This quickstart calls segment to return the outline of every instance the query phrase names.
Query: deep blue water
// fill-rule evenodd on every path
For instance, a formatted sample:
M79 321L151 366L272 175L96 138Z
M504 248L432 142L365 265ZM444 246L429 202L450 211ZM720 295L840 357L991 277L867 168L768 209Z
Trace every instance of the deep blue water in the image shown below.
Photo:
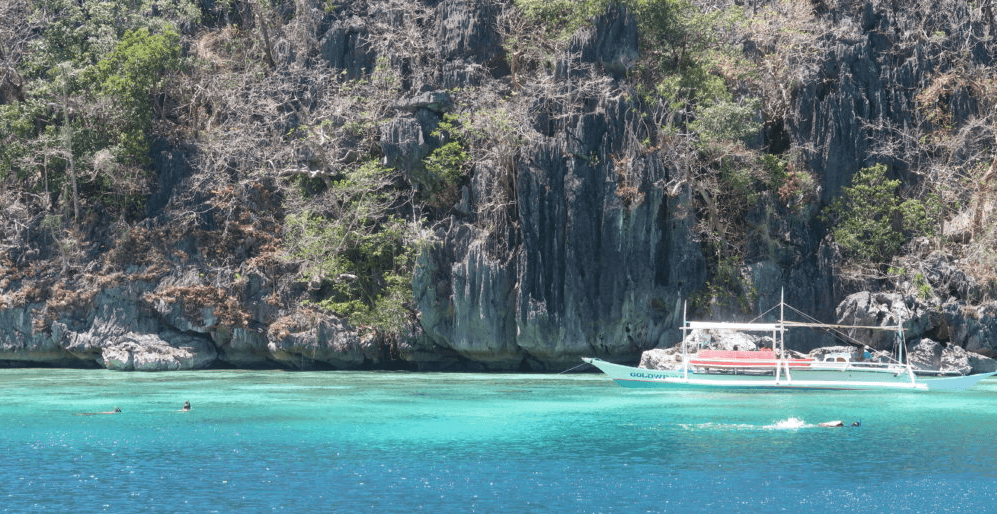
M997 381L989 380L963 393L725 392L695 390L649 391L623 389L601 375L502 375L329 372L303 373L212 371L147 374L68 370L0 370L0 512L721 512L987 512L997 509L994 436L997 425ZM858 428L817 428L815 423L836 419L863 422ZM79 416L75 413L112 410L117 405L122 414ZM192 412L177 412L185 399L193 404Z

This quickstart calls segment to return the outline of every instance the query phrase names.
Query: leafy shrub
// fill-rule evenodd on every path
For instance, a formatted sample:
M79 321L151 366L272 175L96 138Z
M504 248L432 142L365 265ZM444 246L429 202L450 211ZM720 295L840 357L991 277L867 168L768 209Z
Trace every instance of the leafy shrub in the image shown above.
M591 19L603 12L608 4L609 0L515 0L515 4L527 17L536 21L543 25L547 31L559 39L568 39L579 28L589 23Z
M761 163L767 173L767 181L770 188L777 190L783 186L789 177L787 170L787 164L776 155L765 153L760 158Z
M911 198L902 202L896 191L901 181L888 179L886 175L887 168L883 163L859 170L853 177L851 186L843 188L841 197L826 210L834 226L832 234L836 242L852 256L866 262L877 263L884 262L897 253L903 243L911 237L933 235L937 229L940 213L940 204L937 196L929 195L922 199Z
M85 78L94 85L97 94L107 97L116 108L116 114L111 120L117 128L113 154L124 164L148 164L149 138L147 131L151 128L153 112L151 93L162 79L163 74L178 67L180 55L179 35L170 28L154 35L145 28L127 31L111 52L85 73Z
M902 202L899 207L905 231L912 235L933 237L937 235L941 214L941 202L937 194L930 194L921 199L908 199Z
M759 103L756 99L742 104L731 101L718 101L698 110L696 119L690 123L690 128L699 135L701 145L705 147L715 147L725 143L736 142L748 143L758 135L762 128L762 122L758 113Z
M382 332L396 334L407 324L412 296L411 281L418 241L412 234L411 225L390 212L395 199L391 187L395 171L379 166L376 161L368 161L336 181L324 192L326 203L332 206L329 212L306 211L285 217L284 246L288 259L301 263L302 273L314 287L314 298L317 304L347 318L356 326L364 326Z
M852 177L852 186L843 188L841 197L830 207L830 211L837 220L832 232L835 241L851 255L863 261L882 262L897 252L903 242L902 234L893 229L893 222L899 208L899 200L896 194L900 181L887 179L886 175L887 167L883 164L878 164L871 167L861 169Z
M458 187L468 173L471 161L465 140L465 135L459 125L456 115L446 115L431 135L444 142L424 158L422 163L425 173L417 174L417 180L423 190L422 197L430 207L444 208L453 204L458 196Z

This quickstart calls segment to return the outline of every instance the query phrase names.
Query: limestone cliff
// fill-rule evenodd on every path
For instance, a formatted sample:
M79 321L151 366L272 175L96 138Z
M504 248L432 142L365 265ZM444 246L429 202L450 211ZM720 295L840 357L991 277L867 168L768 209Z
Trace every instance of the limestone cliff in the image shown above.
M539 47L525 44L528 32L510 33L525 22L513 2L478 0L382 1L331 3L299 1L254 17L250 8L221 15L185 48L212 70L161 102L161 125L177 125L157 137L150 154L155 179L140 220L106 219L97 211L82 222L71 253L46 226L48 203L32 194L4 197L0 294L0 364L12 366L72 366L132 370L196 369L215 366L314 369L384 368L560 371L577 365L582 355L635 363L645 350L677 343L685 300L695 299L689 317L750 318L773 306L784 290L788 302L822 320L885 324L901 318L929 361L945 358L927 339L986 354L997 348L997 310L991 284L962 274L954 257L937 251L923 271L930 292L920 297L904 277L847 279L840 275L842 260L818 212L838 195L856 169L885 159L911 189L928 180L917 175L907 128L924 124L925 91L956 69L993 66L989 44L956 46L994 27L979 9L953 7L950 19L919 20L894 2L815 2L808 12L812 67L801 67L797 82L784 84L783 111L764 122L764 133L735 152L796 153L800 170L814 175L816 193L800 201L774 194L747 202L734 223L712 220L710 201L724 198L726 184L702 185L726 171L699 155L708 151L668 131L663 107L648 105L637 79L639 58L655 49L642 48L637 18L625 5L610 2L564 44ZM422 208L390 206L426 235L411 274L408 321L390 338L317 305L329 288L357 278L346 271L316 281L285 248L288 220L301 202L291 193L335 184L370 155L415 197L431 189L421 178L428 158L449 140L441 131L457 119L464 125L473 162L452 196L439 195ZM264 51L274 65L256 76L235 74L226 55L239 45L218 45L240 22L254 41L270 26ZM954 126L982 117L969 83L957 82L937 99ZM737 258L723 261L711 238L725 230L738 233ZM761 37L740 39L745 55L777 55ZM334 212L333 197L315 196L309 212ZM822 336L789 343L804 351L833 341ZM952 152L951 167L979 161L963 153L974 142ZM715 302L717 289L733 288L737 303ZM678 109L667 116L692 124L696 115ZM731 90L750 91L727 70ZM732 261L734 285L719 279ZM211 96L211 88L231 88L229 96ZM746 2L757 13L769 2ZM949 56L965 49L957 64Z

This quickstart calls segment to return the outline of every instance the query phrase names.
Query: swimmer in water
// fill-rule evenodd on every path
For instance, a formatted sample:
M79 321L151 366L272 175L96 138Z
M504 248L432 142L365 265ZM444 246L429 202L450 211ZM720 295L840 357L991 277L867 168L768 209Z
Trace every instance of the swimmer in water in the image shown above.
M78 413L75 415L84 415L88 416L92 415L111 414L115 414L120 413L122 412L120 408L119 407L115 407L113 411L100 412L90 413Z
M185 412L190 411L191 407L190 403L189 401L185 401L181 411Z

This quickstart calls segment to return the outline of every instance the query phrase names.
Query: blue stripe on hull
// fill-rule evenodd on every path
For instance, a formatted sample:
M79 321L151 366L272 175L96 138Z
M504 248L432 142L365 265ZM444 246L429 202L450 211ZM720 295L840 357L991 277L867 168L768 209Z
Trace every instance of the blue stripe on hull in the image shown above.
M620 379L614 379L614 382L622 387L637 389L689 388L700 389L706 389L721 388L729 390L758 390L762 389L771 391L780 390L830 390L853 391L865 390L865 388L833 387L800 386L791 384L777 385L732 385L719 383L706 385L704 384L694 384L678 382L666 382Z
M592 358L585 358L585 362L592 364L608 375L620 386L630 388L691 388L704 389L719 388L749 390L765 389L770 390L840 390L857 391L874 390L955 391L967 389L984 378L997 374L993 372L966 376L938 378L919 377L912 383L908 374L894 374L892 370L850 370L806 369L795 370L791 373L792 379L775 384L773 375L721 375L688 373L688 382L683 372L671 370L650 370L614 364Z

